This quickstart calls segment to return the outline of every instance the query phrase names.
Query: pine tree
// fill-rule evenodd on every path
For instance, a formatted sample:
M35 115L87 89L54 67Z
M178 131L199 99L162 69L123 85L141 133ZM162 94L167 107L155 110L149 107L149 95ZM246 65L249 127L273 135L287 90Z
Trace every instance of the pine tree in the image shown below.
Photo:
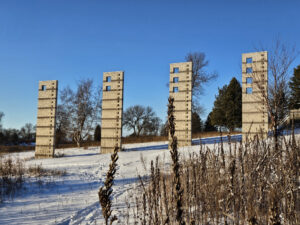
M300 64L298 67L294 69L294 73L289 83L290 90L291 90L289 102L289 108L292 109L299 109L300 107Z
M214 103L214 107L211 114L211 120L212 124L218 126L222 127L226 127L229 131L233 131L236 128L241 127L242 119L242 89L240 84L234 76L230 82L229 86L225 85L223 88L219 89L219 94L216 98Z
M192 133L198 133L202 131L203 124L200 117L199 117L198 113L194 112L192 114Z
M217 131L216 127L212 125L211 118L211 114L212 114L210 111L209 115L208 115L206 120L205 123L204 127L204 131Z
M236 128L241 127L242 125L242 89L240 84L234 76L230 82L226 91L225 103L226 109L226 117L227 123L226 125L229 130L232 131Z
M225 112L225 108L224 104L225 100L225 94L227 89L227 85L225 85L220 89L219 87L218 92L219 92L215 99L214 106L211 113L211 121L212 125L222 127L226 125Z
M101 141L101 129L100 125L97 125L94 132L94 141Z

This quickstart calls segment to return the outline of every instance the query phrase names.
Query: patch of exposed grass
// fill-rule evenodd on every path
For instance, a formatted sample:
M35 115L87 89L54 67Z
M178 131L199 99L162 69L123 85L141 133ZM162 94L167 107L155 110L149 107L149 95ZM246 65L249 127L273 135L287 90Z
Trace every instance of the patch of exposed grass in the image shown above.
M26 170L26 174L33 177L50 176L62 176L66 175L66 170L48 169L43 168L41 165L34 165L36 166L31 166Z
M14 159L10 157L0 157L0 201L1 203L6 196L13 196L17 191L21 189L26 180L32 177L40 178L46 176L62 176L66 175L66 170L62 170L46 169L39 165L32 166L26 167L24 163L26 160Z

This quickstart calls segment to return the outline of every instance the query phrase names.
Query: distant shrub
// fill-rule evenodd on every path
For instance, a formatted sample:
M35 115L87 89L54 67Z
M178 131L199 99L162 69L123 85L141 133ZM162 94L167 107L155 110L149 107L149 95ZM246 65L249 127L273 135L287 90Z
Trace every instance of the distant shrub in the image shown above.
M66 174L66 170L57 170L45 169L40 165L31 166L27 168L24 164L20 159L13 159L10 157L6 157L0 156L0 202L2 202L6 196L14 196L15 193L22 188L23 185L26 180L31 177L35 177L40 178L44 176L63 176Z
M15 193L17 190L21 188L24 180L24 176L25 170L24 165L21 160L13 161L10 157L3 159L1 156L0 161L0 201L4 200L3 199L3 196L7 195L11 195Z

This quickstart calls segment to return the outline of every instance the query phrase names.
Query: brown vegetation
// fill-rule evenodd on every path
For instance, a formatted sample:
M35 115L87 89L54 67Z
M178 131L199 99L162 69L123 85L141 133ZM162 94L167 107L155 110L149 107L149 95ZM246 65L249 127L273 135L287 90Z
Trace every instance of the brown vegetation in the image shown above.
M174 135L174 119L172 115L172 99L169 99L168 113L170 132L172 140L169 146L172 160L172 169L161 166L157 157L155 165L151 160L151 175L147 178L140 178L140 185L134 193L135 206L127 208L127 216L133 209L133 224L253 224L268 224L272 225L289 224L300 224L299 192L300 184L299 178L300 162L300 141L296 142L294 134L290 138L282 137L280 141L276 143L272 140L264 140L257 137L252 143L227 143L226 147L223 142L211 149L200 144L199 150L184 156L179 160L176 139ZM229 150L225 153L225 147Z
M112 201L111 197L113 190L112 191L112 186L114 183L114 179L117 168L118 153L119 149L118 147L115 147L114 152L111 156L111 162L109 166L109 169L107 173L105 183L104 181L104 186L100 187L98 194L99 200L99 202L102 208L102 214L105 219L105 223L106 225L111 224L118 219L116 215L112 215L112 211L111 207L112 205Z
M173 176L180 176L184 194L182 199L183 211L182 217L187 224L290 224L300 224L299 172L300 166L300 143L291 140L281 139L280 151L275 151L274 143L257 140L244 146L238 143L228 144L229 153L225 155L225 168L221 149L222 145L211 149L200 146L199 151L192 153L187 157L181 157L181 170L180 175L176 175L174 171L159 166L158 159L155 166L151 162L151 176L147 179L141 180L141 186L135 197L136 205L134 209L139 216L135 219L138 224L177 224L176 219L177 215L176 208L176 195L173 189L176 185Z
M212 137L216 137L220 136L220 132L214 131L210 131L208 132L202 132L194 134L192 134L192 138L196 139L197 138L203 138ZM232 132L222 132L222 136L233 135L237 135L242 133L240 132L234 131Z
M66 174L66 171L45 169L40 165L31 166L29 167L25 167L24 162L19 159L15 159L15 160L10 157L0 157L0 204L6 196L14 196L15 192L22 188L23 185L27 178L31 177L35 177L39 178L45 176L62 176Z
M20 146L17 145L13 146L0 146L0 154L5 153L12 153L21 152L34 150L36 148L33 146Z
M172 160L172 166L173 182L174 186L169 187L174 189L174 197L176 213L176 222L180 225L185 225L185 221L182 216L183 216L183 196L184 192L182 188L180 173L181 173L181 166L179 162L179 155L177 147L177 138L175 135L175 125L174 108L175 110L174 103L174 98L170 97L169 96L168 102L169 100L168 109L168 115L169 133L171 137L170 144L170 152ZM169 223L167 222L171 220L167 217L164 223Z
M168 137L166 136L143 136L137 137L133 136L129 136L129 137L122 138L122 143L125 144L140 143L153 142L168 141ZM208 132L202 132L191 135L193 136L191 137L195 139L198 138L216 137L220 135L220 132L214 131L210 131ZM230 132L232 133L226 132L222 132L222 135L226 136L227 135L233 135L240 134L240 132Z

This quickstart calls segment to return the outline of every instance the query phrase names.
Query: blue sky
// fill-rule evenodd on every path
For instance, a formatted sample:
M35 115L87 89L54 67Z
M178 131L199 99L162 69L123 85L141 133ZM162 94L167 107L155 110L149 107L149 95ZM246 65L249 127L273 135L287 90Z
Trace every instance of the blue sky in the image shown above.
M149 1L137 0L133 1L59 0L8 0L0 0L0 111L5 112L4 128L19 128L28 122L36 124L38 80L58 79L60 90L68 85L75 87L77 81L83 78L93 78L96 83L102 85L102 73L110 71L125 70L124 108L137 104L153 107L158 116L164 120L166 116L166 107L168 95L169 63L182 62L188 52L200 51L205 53L209 61L208 71L217 71L220 76L205 87L205 95L201 97L201 103L207 111L201 118L205 119L212 107L218 87L228 83L233 76L241 79L240 62L242 53L254 51L254 46L261 44L268 46L278 36L286 43L300 47L300 22L299 17L300 1L256 0L233 1L227 0L193 1L189 0L181 1ZM293 66L300 64L298 57Z

